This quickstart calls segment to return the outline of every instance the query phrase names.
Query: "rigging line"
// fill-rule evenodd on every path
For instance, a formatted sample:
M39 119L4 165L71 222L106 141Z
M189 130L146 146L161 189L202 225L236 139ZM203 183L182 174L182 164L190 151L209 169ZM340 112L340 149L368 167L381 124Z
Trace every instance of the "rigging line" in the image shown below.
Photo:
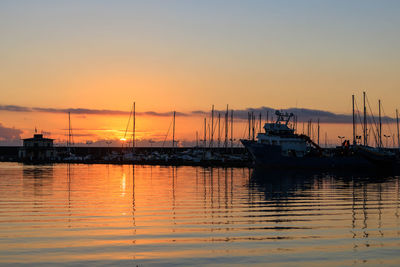
M357 113L359 120L360 125L361 124L363 132L365 127L365 126L363 122L363 118L361 116L361 111L359 109L357 104L357 100L355 100L357 111Z
M243 129L242 139L246 139L245 136L246 138L247 126L246 124L245 127Z
M376 146L378 143L378 137L377 133L373 127L371 127L367 129L368 133L367 132L367 136L370 136L371 135L371 131L372 132L375 142ZM372 124L371 119L369 122L371 126Z
M371 114L373 124L375 127L377 131L378 129L378 124L375 120L375 118L372 111L371 106L369 102L368 96L366 96L367 103ZM373 128L372 130L374 134L376 144L378 144L378 138L376 133Z
M213 128L211 132L212 136L214 136L216 128L217 128L217 124L219 123L215 122ZM218 120L217 117L219 116L214 115L214 119L214 120ZM216 113L214 109L214 114Z
M129 126L131 118L133 111L133 107L132 107L128 121L124 135L124 140L126 137L126 136Z
M169 133L172 123L172 121L171 121L167 132L163 141L162 147L164 147L165 143Z
M359 121L359 122L362 126L362 130L364 130L364 126L362 122L360 112L358 108L357 101L355 98L355 107L356 111L355 114L356 112L356 117L358 117ZM357 132L356 135L357 137Z
M74 145L74 137L72 127L72 123L70 123L70 133L71 135L72 145Z

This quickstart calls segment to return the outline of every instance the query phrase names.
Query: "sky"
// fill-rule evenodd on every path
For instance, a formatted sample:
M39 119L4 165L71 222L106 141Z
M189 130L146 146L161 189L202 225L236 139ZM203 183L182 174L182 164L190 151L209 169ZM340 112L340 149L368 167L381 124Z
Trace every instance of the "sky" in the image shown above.
M174 110L192 115L179 117L179 139L194 139L195 131L202 131L203 118L192 111L210 111L213 103L218 110L224 110L227 104L236 111L266 107L274 109L298 108L344 114L351 114L351 95L355 93L358 105L362 106L362 92L366 91L375 112L378 99L382 100L386 115L394 117L400 94L400 33L400 1L320 1L259 1L255 0L241 1L193 1L189 0L149 1L12 1L2 0L0 4L0 141L6 142L31 136L35 127L61 142L68 124L66 113L53 110L109 110L121 112L116 114L73 113L72 118L77 140L119 139L124 133L132 103L136 102L138 111L143 112L138 118L137 128L141 138L162 140L171 122L171 116L159 116ZM9 106L25 107L29 111L13 110ZM238 133L246 130L243 122L237 129Z

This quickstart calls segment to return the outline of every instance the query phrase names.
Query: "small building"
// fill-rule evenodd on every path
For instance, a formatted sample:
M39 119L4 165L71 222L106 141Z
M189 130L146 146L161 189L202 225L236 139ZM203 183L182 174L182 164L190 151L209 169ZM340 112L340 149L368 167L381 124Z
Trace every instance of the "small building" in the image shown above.
M19 159L25 161L50 161L55 160L56 156L56 151L53 145L53 139L48 138L44 138L42 134L34 134L34 137L32 138L23 139L23 147L19 151Z

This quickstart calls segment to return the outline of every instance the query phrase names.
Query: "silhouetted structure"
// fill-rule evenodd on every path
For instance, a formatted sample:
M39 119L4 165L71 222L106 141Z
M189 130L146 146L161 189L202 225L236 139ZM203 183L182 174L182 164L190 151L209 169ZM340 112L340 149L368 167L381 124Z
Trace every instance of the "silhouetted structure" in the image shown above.
M32 138L23 139L23 147L19 151L19 159L26 161L45 161L54 160L56 156L56 152L53 146L53 139L48 138L44 138L42 134L34 134L34 137Z

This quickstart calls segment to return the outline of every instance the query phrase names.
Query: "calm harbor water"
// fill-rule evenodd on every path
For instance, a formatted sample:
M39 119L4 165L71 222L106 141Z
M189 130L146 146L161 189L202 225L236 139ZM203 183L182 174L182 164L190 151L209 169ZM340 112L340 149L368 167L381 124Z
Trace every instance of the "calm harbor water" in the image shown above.
M188 265L225 265L322 266L378 265L395 266L400 264L400 195L399 176L363 176L339 174L313 174L260 172L244 168L157 167L153 166L62 164L37 166L13 163L0 163L0 265L123 265L143 266Z

